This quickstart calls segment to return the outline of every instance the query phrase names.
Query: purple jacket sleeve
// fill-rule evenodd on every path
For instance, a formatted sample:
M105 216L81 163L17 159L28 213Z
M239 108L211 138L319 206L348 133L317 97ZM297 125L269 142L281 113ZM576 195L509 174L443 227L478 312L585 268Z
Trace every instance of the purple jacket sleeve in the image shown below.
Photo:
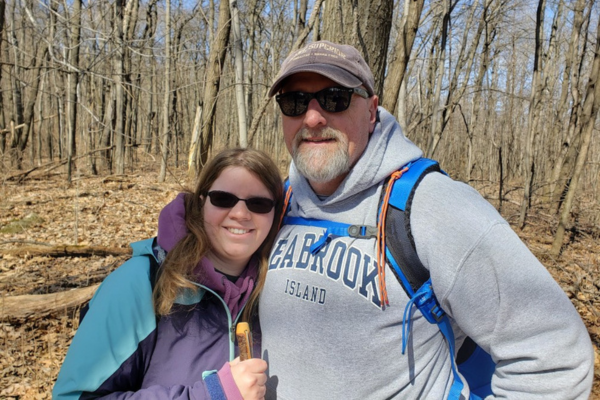
M225 363L219 372L215 372L207 373L205 377L197 382L190 386L176 385L168 387L156 385L136 391L119 392L115 392L103 395L99 393L83 393L79 399L97 399L118 400L127 399L134 400L138 399L159 400L186 400L190 399L199 400L242 400L241 395L234 382L230 370L229 363ZM226 383L234 386L228 388L227 392L233 394L233 398L228 396L221 383L221 375L224 376Z
M228 400L244 400L234 380L232 375L231 370L229 363L225 363L225 364L218 372L218 377L222 388L225 394L225 398Z

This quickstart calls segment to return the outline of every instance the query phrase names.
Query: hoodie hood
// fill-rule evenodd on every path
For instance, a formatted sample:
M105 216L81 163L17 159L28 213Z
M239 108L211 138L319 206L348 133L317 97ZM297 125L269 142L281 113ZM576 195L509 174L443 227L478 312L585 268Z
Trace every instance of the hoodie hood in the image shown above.
M168 252L172 250L179 241L185 237L188 231L185 221L185 193L179 193L177 197L163 208L159 214L158 225L157 244L163 249Z
M216 292L226 303L233 317L237 316L247 301L252 291L258 272L258 263L254 257L250 261L248 265L235 282L230 281L227 277L215 269L213 264L208 258L204 257L195 269L193 274L197 277L196 281Z
M393 116L380 106L378 110L380 122L377 123L366 148L361 157L335 192L324 200L320 200L315 194L306 178L298 172L292 161L289 173L295 200L295 215L307 218L334 220L355 224L367 224L375 217L379 196L374 196L380 188L375 184L382 181L392 173L407 163L422 156L422 151L403 134L399 124ZM358 215L347 210L358 209L372 210L365 215Z

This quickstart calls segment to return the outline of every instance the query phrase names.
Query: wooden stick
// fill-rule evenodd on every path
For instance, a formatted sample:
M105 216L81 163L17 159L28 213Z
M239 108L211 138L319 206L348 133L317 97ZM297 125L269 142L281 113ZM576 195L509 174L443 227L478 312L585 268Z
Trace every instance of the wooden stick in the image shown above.
M252 358L252 348L253 344L251 330L250 332L249 324L245 322L241 322L237 324L236 331L236 335L239 351L240 349L240 360L243 361Z

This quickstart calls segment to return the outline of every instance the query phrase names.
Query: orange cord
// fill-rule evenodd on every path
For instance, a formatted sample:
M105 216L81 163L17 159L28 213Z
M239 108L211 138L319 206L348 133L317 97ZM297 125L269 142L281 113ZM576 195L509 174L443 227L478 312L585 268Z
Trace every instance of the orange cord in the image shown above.
M285 216L287 212L287 210L292 193L292 189L291 185L289 185L285 195L284 203L283 206L283 210L282 210L278 228L278 230L281 229L282 224Z
M403 169L392 173L388 182L384 196L381 212L379 216L377 236L377 255L378 277L382 300L382 307L389 306L389 300L385 280L385 267L386 261L385 248L385 224L390 195L395 181L401 177L403 173L407 171L407 166ZM285 215L288 207L292 192L291 184L286 191L281 218L279 222L279 228L281 228L283 221Z
M385 274L386 256L385 252L386 246L385 230L386 228L385 224L389 201L394 182L401 177L404 172L409 169L405 167L404 169L392 173L388 182L385 192L377 226L378 227L377 236L377 260L379 284L382 300L382 307L389 306L389 300L385 280Z

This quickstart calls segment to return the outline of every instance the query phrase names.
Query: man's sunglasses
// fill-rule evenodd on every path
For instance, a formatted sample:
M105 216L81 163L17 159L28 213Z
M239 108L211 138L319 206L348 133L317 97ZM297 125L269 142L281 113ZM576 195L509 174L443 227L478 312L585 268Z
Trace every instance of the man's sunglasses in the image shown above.
M232 208L240 201L244 201L249 211L255 213L264 214L268 213L273 209L275 202L269 198L259 197L253 197L246 199L242 199L229 192L215 190L207 193L208 196L212 205L221 208Z
M296 117L305 113L311 100L316 99L322 109L327 112L334 113L345 111L350 106L352 95L355 93L364 98L368 98L369 96L367 91L361 88L329 87L314 93L298 91L285 92L277 95L276 99L283 114L290 117Z

